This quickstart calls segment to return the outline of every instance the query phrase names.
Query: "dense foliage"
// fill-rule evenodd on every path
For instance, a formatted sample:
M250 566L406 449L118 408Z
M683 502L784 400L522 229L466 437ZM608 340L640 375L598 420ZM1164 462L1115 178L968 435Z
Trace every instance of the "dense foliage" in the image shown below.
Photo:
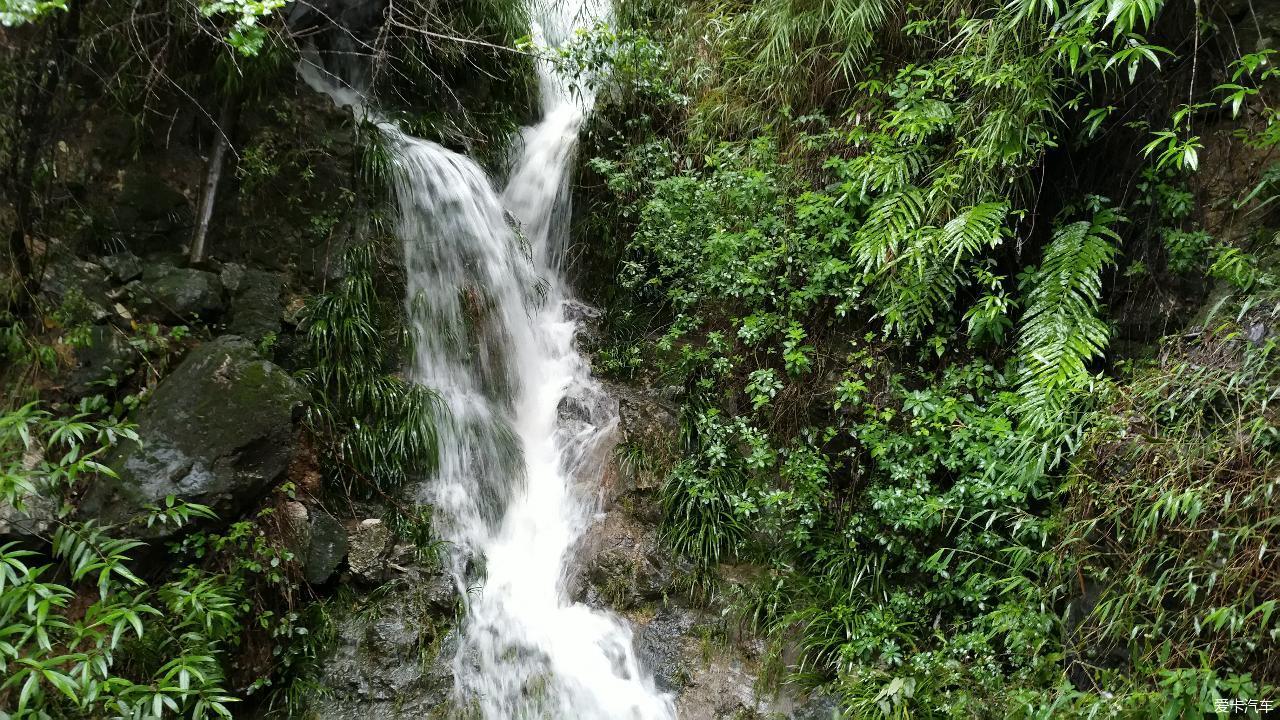
M232 661L254 643L282 643L278 660L285 668L315 653L288 571L291 555L271 530L269 509L253 520L234 523L223 533L195 532L171 548L182 561L160 578L144 579L133 556L145 543L124 538L158 524L176 527L213 516L207 507L170 498L134 519L132 526L108 527L71 518L69 505L60 511L45 550L26 549L17 541L0 546L0 690L8 718L90 717L231 717L237 697L227 688L245 678L231 678ZM0 501L22 511L31 503L49 502L90 475L113 472L100 461L113 444L138 437L128 425L88 409L71 417L55 417L32 402L0 417ZM269 675L252 684L270 685Z
M395 490L409 478L427 476L436 461L435 419L442 409L431 390L395 375L407 347L408 332L403 326L399 293L377 291L376 278L397 275L394 271L377 272L379 250L385 251L388 238L383 236L352 247L344 254L345 274L332 290L315 297L306 312L305 335L308 368L302 376L313 391L312 428L326 449L325 463L346 494L367 495Z
M690 562L689 593L769 638L773 680L829 692L852 717L1184 717L1213 711L1215 699L1280 699L1280 575L1275 546L1279 440L1277 336L1277 72L1256 11L1179 0L674 1L615 2L615 18L557 59L578 82L607 82L587 130L578 223L590 265L616 280L597 288L607 333L594 355L599 373L681 388L678 448L628 446L628 461L662 473L663 542ZM93 3L65 0L0 0L0 187L8 250L0 300L0 503L10 511L43 501L48 524L0 547L0 717L230 717L244 698L292 713L295 694L262 691L304 681L325 629L278 512L303 490L286 481L235 519L171 498L114 527L77 516L76 493L110 471L103 458L135 434L127 419L189 345L220 328L116 319L142 366L73 398L57 383L103 322L74 291L53 303L40 286L54 254L104 255L138 239L118 236L88 195L116 193L118 164L134 170L174 144L195 158L220 137L234 148L226 236L264 247L297 224L306 240L340 247L341 274L290 281L299 301L291 337L263 337L258 351L292 367L311 394L306 425L323 497L347 504L389 496L435 461L435 396L397 376L406 344L395 244L386 231L388 156L361 126L349 166L332 167L351 147L311 137L314 117L288 94L298 57L313 50L368 66L368 91L407 129L471 151L496 167L531 95L527 7L512 1L391 3L377 23L324 44L319 21L276 0ZM107 140L106 167L74 176L89 120ZM429 546L424 516L392 513L398 527ZM137 541L158 523L180 529L166 548Z
M432 391L402 379L407 347L398 243L381 220L393 211L386 153L372 124L361 124L298 81L295 66L303 55L346 58L369 73L367 91L409 128L498 159L529 98L531 59L513 48L529 26L521 2L404 2L344 29L319 9L270 0L105 3L0 0L0 224L8 242L0 266L0 718L301 716L318 657L328 643L327 601L336 588L306 573L308 532L295 515L379 514L427 559L434 550L428 508L402 508L392 496L407 481L430 472L436 460L435 419L441 410ZM129 422L193 345L228 331L228 312L177 319L135 306L136 287L103 289L74 268L105 268L112 256L131 258L142 271L174 264L193 232L188 202L207 194L202 177L219 201L208 251L191 270L226 280L239 272L267 279L264 312L278 329L252 338L255 354L286 367L311 394L293 464L261 497L244 498L238 516L216 517L209 508L170 496L128 520L106 525L78 506L84 492L112 476L120 442L148 444ZM84 387L72 379L83 367L106 363L110 372ZM173 201L158 214L141 218L156 196ZM225 173L213 159L220 141L230 147ZM129 359L118 363L109 353L118 344Z
M680 444L662 490L666 542L695 563L694 595L727 598L741 619L770 634L784 680L828 688L855 717L1182 716L1215 711L1214 700L1272 697L1277 677L1276 554L1266 539L1274 526L1276 416L1274 231L1266 210L1274 195L1266 159L1277 140L1269 51L1236 46L1230 18L1206 15L1199 5L1148 0L986 3L811 2L622 5L618 29L585 39L569 59L589 67L608 54L621 69L592 123L584 185L600 184L579 225L620 287L598 289L610 334L596 354L599 371L682 386ZM1195 203L1202 153L1246 147L1262 168L1214 185L1212 203L1239 211L1225 221ZM1141 349L1159 333L1124 333L1125 353L1114 350L1115 320L1145 313L1165 332L1179 330L1215 282L1214 304L1185 336L1162 341L1154 358ZM758 580L744 585L721 582L716 566L729 561L757 566ZM1134 299L1144 295L1184 297L1176 309Z

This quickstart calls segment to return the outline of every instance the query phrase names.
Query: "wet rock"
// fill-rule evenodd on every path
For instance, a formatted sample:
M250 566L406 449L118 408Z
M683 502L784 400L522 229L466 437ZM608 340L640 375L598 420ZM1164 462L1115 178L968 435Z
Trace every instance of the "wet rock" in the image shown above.
M65 383L66 392L75 397L81 397L102 391L131 372L138 353L119 331L108 325L95 325L89 329L88 344L74 349L75 364L70 370Z
M151 317L170 323L186 323L195 320L209 321L221 315L225 307L222 284L218 276L213 273L191 268L180 268L168 265L159 264L147 266L140 281L130 286L134 289L135 303L139 311Z
M330 579L346 555L348 548L347 534L343 524L322 508L309 508L301 502L287 501L280 512L288 533L288 544L301 565L305 580L312 585L322 584Z
M126 251L103 257L99 260L99 264L106 269L114 281L121 284L127 283L140 278L143 272L143 265L140 259L132 253Z
M721 613L714 608L693 608L670 603L663 606L636 631L636 649L643 663L653 670L656 682L661 689L676 693L677 716L684 720L721 720L727 718L771 718L775 717L825 719L824 708L828 708L814 696L798 702L790 697L758 694L756 690L760 669L761 642L749 637L730 638L724 634Z
M678 435L679 426L674 410L673 399L665 396L662 390L615 384L608 387L618 401L621 429L625 441L636 444L651 452L661 452L673 446Z
M380 519L367 519L360 522L348 535L349 550L348 555L348 564L353 577L368 583L380 582L387 577L388 567L388 553L391 548L392 534L389 528Z
M60 509L56 494L40 482L31 492L23 493L18 497L16 503L11 503L0 500L0 539L11 539L27 537L49 537L54 530ZM28 451L23 457L23 467L27 470L34 469L43 459L38 451Z
M635 634L636 655L644 667L653 673L655 682L659 689L669 692L679 692L688 684L690 677L683 646L697 623L696 614L690 610L674 606L668 606L660 609L656 616L640 627Z
M574 342L578 350L587 355L595 348L601 347L605 340L605 334L603 324L603 315L598 309L575 300L568 300L564 306L564 315L566 319L576 324Z
M110 283L105 269L96 264L74 258L58 257L49 264L41 280L41 290L51 302L70 316L73 322L99 322L111 316Z
M567 320L578 323L589 323L598 320L602 317L601 311L578 300L571 299L564 302L564 315Z
M819 691L813 691L808 696L796 701L791 701L792 708L788 716L797 720L842 720L845 716L842 712L837 698L827 693Z
M282 278L278 274L255 270L245 270L235 280L230 307L230 319L227 325L228 331L257 343L269 336L277 336L281 330L281 321L284 311L281 297L283 288Z
M561 399L557 407L557 418L560 425L579 424L588 424L591 419L591 410L581 399L567 395Z
M582 544L582 559L584 563L584 580L578 597L592 606L604 606L620 612L636 609L648 603L658 602L673 593L674 563L658 546L656 527L639 522L627 513L614 512L588 531Z
M227 335L196 347L173 372L160 383L138 417L138 432L141 443L127 442L108 457L107 464L117 471L119 478L102 477L87 492L81 503L81 515L119 523L169 495L209 506L225 520L257 501L284 473L291 457L297 420L306 394L284 370L260 357L245 339ZM152 530L167 533L163 526Z
M731 658L718 657L709 661L702 670L695 675L677 701L677 713L681 720L719 720L730 718L746 720L755 718L778 717L769 703L757 698L754 691L755 675L740 663Z
M448 709L453 687L452 661L459 641L449 612L442 613L435 599L444 592L452 596L451 584L438 574L422 580L395 583L373 602L361 601L346 610L337 621L335 645L329 657L322 659L321 687L313 694L308 716L318 720L362 718L456 718Z
M218 274L225 291L233 295L239 290L240 285L248 271L244 265L237 263L224 263L219 269Z
M348 541L345 528L330 514L320 509L310 511L307 548L303 564L305 579L313 585L325 583L334 573L348 551Z

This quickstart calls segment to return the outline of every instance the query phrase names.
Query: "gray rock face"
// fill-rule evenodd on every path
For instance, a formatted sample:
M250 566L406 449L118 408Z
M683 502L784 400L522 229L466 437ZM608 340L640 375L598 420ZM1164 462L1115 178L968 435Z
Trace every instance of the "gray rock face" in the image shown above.
M71 311L77 320L101 321L110 316L112 305L110 297L111 287L105 269L93 263L73 258L57 257L49 264L41 280L41 288L50 301Z
M713 608L701 609L670 602L659 607L652 617L639 623L635 636L636 650L640 659L653 673L658 687L676 695L677 716L682 720L721 720L729 718L788 718L794 720L841 720L844 716L833 698L820 692L802 694L795 688L784 686L775 693L758 690L763 643L755 638L727 633L720 613Z
M816 691L799 701L794 701L791 716L797 720L842 720L847 716L841 711L837 698L825 693Z
M349 608L337 623L337 636L332 655L323 661L323 690L311 699L308 716L320 720L348 720L352 718L402 718L418 720L458 717L449 701L453 686L452 660L457 650L457 637L452 618L453 589L448 580L438 575L393 584L380 598L365 605Z
M25 493L17 499L17 506L0 500L0 540L36 536L49 537L54 529L54 525L59 513L59 501L47 489L37 485L35 492ZM33 467L40 461L40 452L29 452L24 459L24 466Z
M311 509L310 517L307 548L303 564L306 580L313 585L323 583L331 577L348 551L348 542L345 528L330 514L320 509Z
M379 582L387 577L388 565L388 556L391 549L392 533L385 523L377 519L367 519L358 524L348 536L349 545L348 562L352 575L358 579L368 583Z
M201 270L158 264L148 266L143 273L141 280L129 286L134 290L135 302L139 310L147 315L166 322L183 323L198 319L206 321L220 316L225 308L222 283L217 275Z
M281 298L283 287L282 279L278 274L255 270L245 270L237 279L236 286L232 291L228 331L256 343L269 335L278 335L281 329L281 319L283 315L283 305Z
M581 558L584 562L583 583L579 598L591 605L604 606L622 612L636 609L648 603L660 602L664 597L680 594L674 583L675 563L658 545L656 528L638 521L627 512L612 512L585 536Z
M620 428L623 442L642 449L646 455L662 464L677 451L679 424L673 409L674 403L669 389L644 388L622 383L610 383L605 387L618 401ZM631 472L632 477L626 478L628 487L621 488L623 492L635 490L648 492L656 490L662 478L650 472ZM649 517L650 521L656 521L657 517Z
M678 432L679 426L674 413L670 407L670 400L660 391L648 390L634 391L619 394L619 405L624 431L630 439L650 447L672 442Z
M670 692L680 692L690 682L690 668L686 666L686 652L684 646L697 623L696 615L692 611L668 605L660 609L655 617L638 629L635 636L635 646L637 655L642 664L654 674L655 683L659 689Z
M143 270L142 262L137 256L130 252L126 251L103 257L98 263L110 273L115 282L122 283L127 283L141 277Z
M258 356L252 346L240 337L224 336L193 349L176 370L161 382L137 419L141 444L127 443L108 458L107 464L117 471L119 479L101 477L80 502L81 514L111 522L124 521L147 505L171 496L208 505L223 518L230 518L257 500L286 470L292 451L296 418L306 395L284 370Z
M137 353L118 330L108 325L95 325L89 329L89 344L74 350L75 366L71 369L65 384L68 393L77 397L104 391L104 386L114 378L119 379L131 371Z

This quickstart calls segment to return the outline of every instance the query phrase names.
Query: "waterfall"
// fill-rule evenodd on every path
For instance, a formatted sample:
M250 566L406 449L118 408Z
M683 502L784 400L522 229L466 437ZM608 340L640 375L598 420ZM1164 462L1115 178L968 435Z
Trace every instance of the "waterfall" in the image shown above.
M676 717L671 698L657 691L651 677L637 662L629 627L620 619L567 598L567 567L576 543L598 512L596 487L603 471L601 453L617 423L616 407L599 387L573 343L577 323L561 268L569 207L567 176L580 125L592 98L572 94L548 62L539 62L541 121L521 131L509 181L500 194L476 162L435 143L410 136L388 121L377 121L392 151L399 218L397 231L405 246L408 312L416 337L413 378L440 393L448 412L439 420L440 464L422 499L435 506L438 530L451 545L451 570L468 607L454 664L459 710L476 709L485 719L658 720ZM560 3L534 11L533 38L549 47L560 45L597 13L589 7ZM365 112L361 95L323 75L314 59L299 66L305 80L361 114ZM519 233L508 223L507 212L517 220Z

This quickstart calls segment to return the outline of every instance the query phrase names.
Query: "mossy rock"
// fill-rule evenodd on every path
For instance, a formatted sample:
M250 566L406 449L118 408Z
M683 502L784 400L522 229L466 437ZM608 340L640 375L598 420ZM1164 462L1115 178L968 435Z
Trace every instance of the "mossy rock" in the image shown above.
M131 373L140 356L122 333L110 325L95 325L89 329L86 345L74 349L74 364L67 373L65 380L65 390L71 397L80 397L103 391Z
M218 276L210 272L189 268L180 268L169 265L151 265L145 269L141 280L128 286L134 296L134 303L139 312L162 321L172 323L186 323L200 320L208 322L221 316L225 309L224 291L222 283Z
M98 265L69 256L57 254L45 269L41 282L41 290L50 304L57 308L74 323L83 322L100 322L111 315L113 303L110 298L111 284L106 270Z
M453 706L453 661L460 642L450 601L442 605L441 598L453 598L452 583L444 576L437 574L384 586L376 596L357 599L351 607L335 608L336 638L329 655L320 660L323 669L304 716L311 720L358 718L400 718L461 717Z
M241 274L232 293L228 331L257 343L266 338L278 336L281 331L281 319L284 313L282 298L283 288L283 278L278 274L255 270L246 270Z
M295 427L306 395L303 390L283 369L260 357L250 343L236 336L225 336L194 348L175 371L161 382L137 418L140 443L125 443L106 462L117 472L118 478L101 477L86 493L80 505L80 514L107 522L122 522L141 512L147 504L160 502L169 495L210 506L222 519L229 520L258 501L284 474L294 447ZM167 532L163 527L152 529L152 534Z

